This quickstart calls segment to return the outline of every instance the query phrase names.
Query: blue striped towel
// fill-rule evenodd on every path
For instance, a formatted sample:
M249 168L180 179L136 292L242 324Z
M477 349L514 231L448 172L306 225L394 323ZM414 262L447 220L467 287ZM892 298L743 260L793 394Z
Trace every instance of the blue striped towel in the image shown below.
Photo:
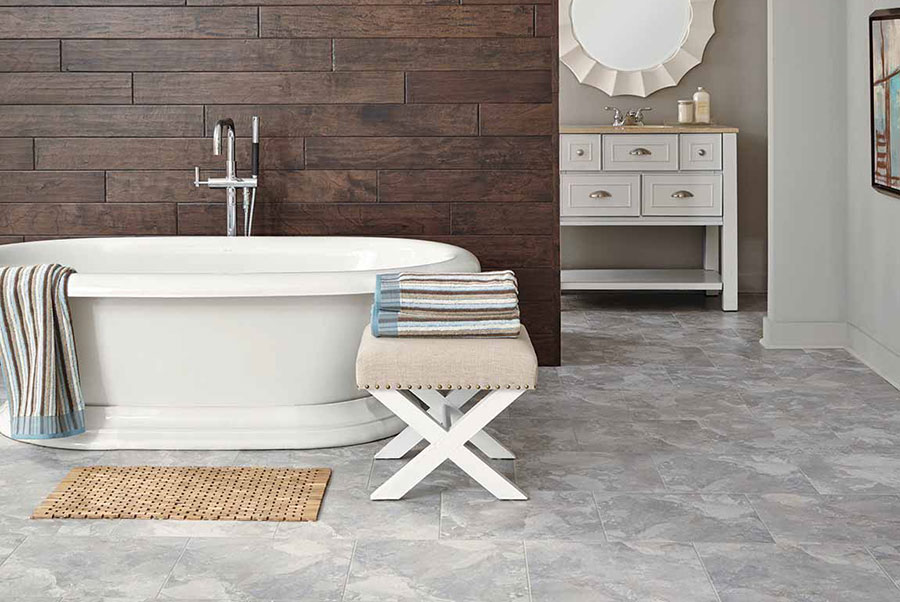
M17 439L44 439L70 436L84 432L84 408L67 294L68 279L74 271L70 268L53 264L21 267L0 267L0 350L3 372L8 393L12 436Z
M372 309L372 331L374 336L394 337L413 336L430 336L517 337L521 328L518 301L517 281L512 271L478 273L407 273L379 275L376 279L375 302Z

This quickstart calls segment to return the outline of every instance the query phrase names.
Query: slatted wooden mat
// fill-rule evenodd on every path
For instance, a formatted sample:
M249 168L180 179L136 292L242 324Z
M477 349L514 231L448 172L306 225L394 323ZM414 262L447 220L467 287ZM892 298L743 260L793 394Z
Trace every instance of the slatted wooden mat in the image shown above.
M74 468L34 512L31 518L122 519L155 519L245 521L315 521L332 471L326 468L303 469L243 467L212 467L92 466Z

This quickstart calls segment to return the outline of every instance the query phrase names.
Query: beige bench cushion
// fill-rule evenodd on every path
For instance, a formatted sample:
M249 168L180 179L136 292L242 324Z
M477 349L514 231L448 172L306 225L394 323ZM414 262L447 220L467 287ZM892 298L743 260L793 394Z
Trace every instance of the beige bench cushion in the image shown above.
M429 389L518 389L535 388L537 380L537 359L529 337L524 326L517 338L377 338L371 334L371 329L368 325L363 333L358 353L356 367L357 383L360 389Z

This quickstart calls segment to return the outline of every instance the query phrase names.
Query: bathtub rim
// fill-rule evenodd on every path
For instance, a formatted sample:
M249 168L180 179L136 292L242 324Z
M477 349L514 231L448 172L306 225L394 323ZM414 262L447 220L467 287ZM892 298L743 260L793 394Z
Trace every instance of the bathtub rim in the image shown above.
M445 252L447 258L439 261L380 267L376 269L290 272L178 273L145 272L139 273L75 273L70 277L67 293L71 298L223 298L290 297L366 294L373 293L376 274L400 271L480 271L480 263L474 254L460 247L446 243L412 238L382 237L339 237L335 236L303 237L249 237L258 241L277 241L282 244L291 239L345 241L377 241L381 244L419 245L432 250ZM84 245L99 241L117 241L162 244L168 241L184 244L195 241L210 244L235 241L226 237L195 237L185 236L141 237L130 237L63 239L14 243L3 247L20 250L25 246L62 247L69 244Z

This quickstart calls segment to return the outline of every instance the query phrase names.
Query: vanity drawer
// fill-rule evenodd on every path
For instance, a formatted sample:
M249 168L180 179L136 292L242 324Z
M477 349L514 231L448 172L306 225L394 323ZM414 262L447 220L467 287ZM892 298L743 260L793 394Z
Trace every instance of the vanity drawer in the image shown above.
M718 174L711 175L689 174L676 174L672 175L643 175L642 214L646 216L722 216L722 176Z
M601 163L600 135L565 134L560 137L560 171L599 171Z
M714 171L722 169L722 134L683 134L680 138L680 161L682 170L701 170Z
M589 174L562 174L561 179L561 216L566 217L623 216L640 216L640 200L641 178L639 174L615 175Z
M608 171L678 171L678 135L650 134L615 134L603 136L603 170Z

